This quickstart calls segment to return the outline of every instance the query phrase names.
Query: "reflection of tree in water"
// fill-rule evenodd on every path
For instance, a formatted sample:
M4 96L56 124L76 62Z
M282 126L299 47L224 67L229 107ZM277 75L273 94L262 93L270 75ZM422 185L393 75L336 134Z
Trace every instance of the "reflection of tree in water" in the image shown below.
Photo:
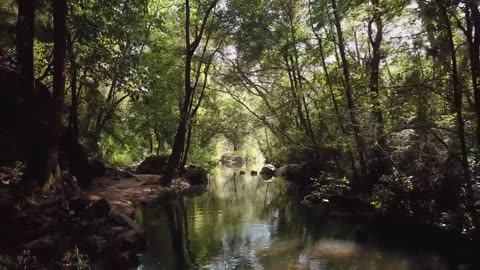
M188 269L188 257L186 253L186 248L184 239L186 235L184 225L186 220L184 217L183 211L179 202L178 201L172 204L168 204L164 205L165 213L167 214L170 232L172 239L172 249L174 250L176 261L176 268L180 270Z
M148 247L155 253L156 263L161 262L159 268L152 267L147 269L196 269L200 268L215 269L349 269L357 265L359 269L396 269L403 270L401 261L406 261L405 257L398 255L389 256L384 250L361 246L357 247L353 240L359 225L358 221L321 215L322 209L311 207L305 207L298 205L302 198L295 197L296 193L289 190L284 180L276 179L270 183L249 175L241 175L232 170L223 170L220 178L212 182L207 193L194 197L189 197L165 204L145 215L146 230L150 230L148 240L155 245Z

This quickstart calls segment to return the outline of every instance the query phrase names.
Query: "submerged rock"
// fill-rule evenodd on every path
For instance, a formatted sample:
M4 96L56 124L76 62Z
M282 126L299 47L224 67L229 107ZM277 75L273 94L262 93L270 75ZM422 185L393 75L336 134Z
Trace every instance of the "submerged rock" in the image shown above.
M250 172L251 176L255 176L258 175L258 172L254 170L253 170Z
M162 156L150 156L148 157L137 167L136 172L138 174L156 174L160 175L164 173L163 172L167 164L168 158L168 156L164 155L160 155Z

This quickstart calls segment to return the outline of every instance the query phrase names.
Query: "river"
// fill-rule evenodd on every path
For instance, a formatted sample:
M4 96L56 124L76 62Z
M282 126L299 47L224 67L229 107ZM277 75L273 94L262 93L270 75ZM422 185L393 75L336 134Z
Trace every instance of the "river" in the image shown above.
M294 189L287 188L287 183L282 179L263 180L256 176L250 176L250 168L233 169L219 166L213 173L210 184L204 193L192 195L153 207L143 209L141 218L144 225L148 248L143 257L143 262L139 269L254 269L277 270L286 269L361 270L454 269L469 269L461 266L449 264L440 256L434 253L396 247L392 245L385 247L375 244L375 241L360 241L358 234L364 229L361 224L327 216L319 208L303 206ZM365 237L375 239L375 232L369 231ZM241 169L248 172L244 175L239 174Z

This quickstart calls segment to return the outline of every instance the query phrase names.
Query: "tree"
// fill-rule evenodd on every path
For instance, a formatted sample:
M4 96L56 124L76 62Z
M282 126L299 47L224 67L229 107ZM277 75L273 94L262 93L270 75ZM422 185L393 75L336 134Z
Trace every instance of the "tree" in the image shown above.
M192 85L191 77L192 65L192 60L196 50L201 42L207 22L213 9L219 1L215 0L209 4L205 12L200 26L200 30L196 33L193 41L191 43L190 30L191 26L190 21L191 12L190 5L190 0L185 0L185 54L186 52L185 61L185 69L184 82L185 92L180 112L180 119L175 137L175 139L165 173L164 178L169 183L173 177L176 170L180 163L181 157L184 150L187 130L190 123L190 113L196 89L196 85Z
M347 102L347 109L349 113L350 119L352 126L353 134L357 147L358 157L359 159L361 176L363 177L367 176L366 148L365 145L364 140L361 136L360 131L360 125L357 119L357 113L353 99L353 92L350 80L350 74L349 65L347 60L342 27L341 26L341 21L338 9L336 0L332 0L331 3L332 7L332 11L334 18L334 22L337 33L338 41L338 46L341 58L341 62L343 74L345 95Z
M18 63L20 74L19 78L21 95L20 96L17 115L23 115L22 121L26 126L26 133L31 134L35 130L34 125L36 124L34 110L33 111L35 90L34 65L33 48L34 36L34 21L35 11L33 1L22 0L18 2L18 16L16 28L16 48ZM35 157L36 153L35 144L33 138L26 136L27 160L27 167L24 179L35 179L38 175L39 166Z

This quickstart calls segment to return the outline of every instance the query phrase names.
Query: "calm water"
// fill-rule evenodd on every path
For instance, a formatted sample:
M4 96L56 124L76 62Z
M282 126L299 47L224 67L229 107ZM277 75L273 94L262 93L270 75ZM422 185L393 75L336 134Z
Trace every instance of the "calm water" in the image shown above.
M144 269L268 269L276 270L287 269L364 270L382 269L389 270L424 269L449 269L441 258L432 253L417 254L392 248L388 249L369 244L361 244L355 241L355 233L362 229L362 225L326 217L319 208L301 206L293 191L287 192L287 185L282 178L267 182L249 175L240 175L238 170L221 167L216 170L210 185L203 194L188 197L153 208L144 209L142 216L148 243L148 250L143 258L144 264L139 268Z

